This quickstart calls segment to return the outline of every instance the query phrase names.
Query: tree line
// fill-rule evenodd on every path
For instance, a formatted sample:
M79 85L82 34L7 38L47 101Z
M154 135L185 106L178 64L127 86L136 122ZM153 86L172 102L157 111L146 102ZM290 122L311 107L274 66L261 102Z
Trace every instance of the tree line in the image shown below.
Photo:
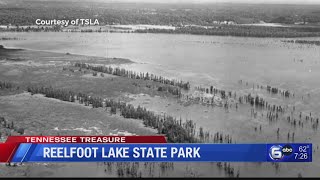
M138 29L133 32L140 33L156 33L177 34L187 34L204 35L227 36L253 37L281 37L285 38L300 37L311 37L320 36L319 28L311 27L307 28L287 27L264 27L254 26L232 25L221 25L217 26L213 26L210 28L196 26L192 27L191 26L187 27L178 27L174 30L162 29L144 29L146 30Z
M276 94L280 93L281 95L285 97L289 97L290 96L290 92L287 90L281 90L275 87L272 87L268 85L267 87L267 91L270 93Z
M15 85L13 83L5 81L0 81L0 89L11 89L15 87Z
M94 28L90 29L86 28L86 29L77 28L69 29L64 29L63 27L56 25L58 26L25 26L27 27L19 26L18 25L12 27L8 26L5 28L0 28L0 32L72 32L91 33L100 33L104 32L115 33L131 33L134 31L132 30L125 30L109 29L105 29L107 28L102 29L101 27L98 29ZM2 38L2 40L18 40L18 38ZM1 41L1 37L0 39Z
M20 40L22 38L10 37L0 37L0 40Z
M41 26L33 27L29 26L25 27L22 27L18 25L17 25L13 27L6 26L8 27L6 28L0 28L0 33L1 31L4 32L59 32L63 29L61 27L57 25L55 26ZM18 40L16 39L15 39L13 40Z
M212 94L217 95L215 94L220 94L222 99L225 99L227 96L226 90L219 89L214 87L215 86L210 86L209 88L201 87L196 87L195 89L208 94ZM228 93L231 98L231 96L232 92L230 90Z
M25 130L23 129L25 128L20 128L15 125L13 121L10 122L5 119L5 117L0 116L0 126L5 129L6 129L4 136L10 136L12 131L14 131L20 134L21 135L23 135ZM1 138L3 134L0 131L0 138Z
M83 63L75 63L75 67L77 67L89 69L95 71L104 73L108 74L112 74L112 75L125 77L133 79L138 79L149 80L160 83L170 85L175 86L188 90L190 89L190 85L189 82L184 82L180 80L181 81L178 80L168 79L164 77L155 75L151 73L140 73L129 70L127 70L123 68L116 67L114 68L110 66L109 67L103 66L94 66L89 64Z
M315 45L320 46L320 41L316 41L304 40L282 40L282 42L289 43L293 43L304 44Z

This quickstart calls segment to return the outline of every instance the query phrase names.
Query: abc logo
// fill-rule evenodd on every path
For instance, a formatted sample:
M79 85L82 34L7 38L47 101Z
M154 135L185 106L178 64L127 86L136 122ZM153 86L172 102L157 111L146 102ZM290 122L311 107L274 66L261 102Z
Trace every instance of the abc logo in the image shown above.
M292 154L293 152L293 148L289 145L285 145L282 149L282 153L287 156Z
M276 145L272 146L269 150L269 155L272 160L279 160L283 158L285 156L291 155L293 151L293 149L290 145L286 145L283 147L279 145Z

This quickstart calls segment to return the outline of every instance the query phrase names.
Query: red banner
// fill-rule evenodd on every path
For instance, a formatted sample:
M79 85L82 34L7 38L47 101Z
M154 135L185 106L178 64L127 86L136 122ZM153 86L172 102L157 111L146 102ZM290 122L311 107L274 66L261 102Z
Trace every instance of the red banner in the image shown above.
M166 143L166 139L165 136L160 135L158 136L9 136L5 143L0 143L0 162L10 162L11 159L19 146L20 143L150 143Z
M17 149L19 145L19 143L0 143L0 162L9 162L14 155L14 154Z
M166 139L165 136L159 136L161 135L157 136L9 136L6 141L6 143L166 143Z

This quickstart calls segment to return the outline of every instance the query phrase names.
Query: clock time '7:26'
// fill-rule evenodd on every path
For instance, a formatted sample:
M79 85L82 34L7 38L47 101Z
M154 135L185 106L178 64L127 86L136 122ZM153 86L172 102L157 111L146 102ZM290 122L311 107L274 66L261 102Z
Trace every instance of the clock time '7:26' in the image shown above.
M295 155L295 159L302 160L308 159L308 153L294 153Z

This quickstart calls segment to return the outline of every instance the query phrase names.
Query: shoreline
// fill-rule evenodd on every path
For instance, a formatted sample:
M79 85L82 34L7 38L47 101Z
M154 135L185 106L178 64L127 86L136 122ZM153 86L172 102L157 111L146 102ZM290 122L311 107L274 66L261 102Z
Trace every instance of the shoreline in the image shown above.
M95 59L100 61L103 60L109 61L108 64L113 64L109 62L114 62L114 64L119 64L117 65L123 64L127 64L138 63L126 58L111 57L113 58L107 58L100 56L96 56L81 54L73 54L68 52L64 53L58 51L42 50L30 49L17 46L8 47L0 44L0 59L1 57L1 55L4 56L5 58L6 54L3 55L1 53L7 53L22 51L31 52L37 52L50 54L60 56L68 56L72 57L72 56L76 57L80 57L89 58ZM118 62L115 61L120 61ZM1 47L2 45L2 49Z
M193 25L176 26L164 25L134 24L130 24L126 25L122 24L116 25L94 26L87 26L83 27L79 26L71 27L66 27L59 30L54 29L50 29L50 26L47 31L42 31L37 28L40 26L31 25L33 26L27 26L4 28L0 28L0 32L55 32L78 33L149 33L178 34L197 35L220 36L243 37L268 38L287 38L320 37L319 31L320 27L319 25L304 25L288 24L274 23L278 26L269 26L273 23L260 23L255 24L233 24L231 25L219 24L207 26ZM30 30L21 30L21 27L31 27ZM245 30L245 33L241 32Z

